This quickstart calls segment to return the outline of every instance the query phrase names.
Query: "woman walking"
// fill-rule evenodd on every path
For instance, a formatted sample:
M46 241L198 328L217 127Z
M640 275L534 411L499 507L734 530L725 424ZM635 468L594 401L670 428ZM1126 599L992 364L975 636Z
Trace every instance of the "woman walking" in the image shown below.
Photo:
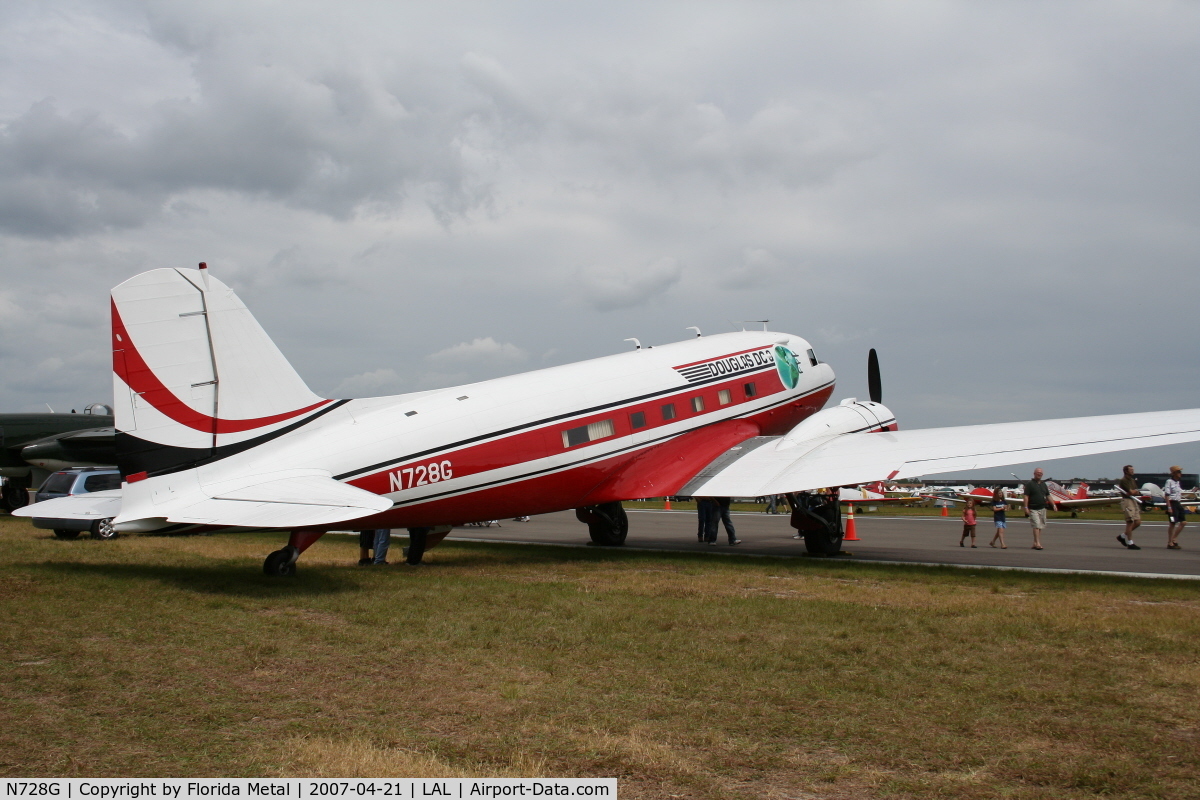
M993 517L996 530L994 537L989 543L991 547L995 547L998 540L1002 549L1007 549L1004 537L1004 533L1006 528L1006 511L1008 507L1003 487L997 487L993 493L992 503Z

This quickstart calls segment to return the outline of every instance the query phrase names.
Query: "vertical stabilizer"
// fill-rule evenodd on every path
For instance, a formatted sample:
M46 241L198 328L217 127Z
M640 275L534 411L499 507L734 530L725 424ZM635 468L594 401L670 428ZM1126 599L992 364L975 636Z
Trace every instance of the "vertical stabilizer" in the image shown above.
M205 270L158 269L133 277L112 290L112 331L115 421L118 432L118 465L125 476L154 475L186 469L251 445L318 412L330 403L312 393L233 291Z

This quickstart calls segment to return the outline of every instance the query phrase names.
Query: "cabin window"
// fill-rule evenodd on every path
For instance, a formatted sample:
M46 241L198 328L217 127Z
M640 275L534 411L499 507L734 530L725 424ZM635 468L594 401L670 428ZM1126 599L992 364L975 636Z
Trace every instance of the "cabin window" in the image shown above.
M630 417L631 427L634 429L645 427L646 423L645 413L640 411L636 412L631 412Z
M811 366L817 366L819 362L815 354L814 350L810 348L807 351L807 355Z
M744 393L746 398L751 398L757 396L757 392L756 383L750 382L743 385Z
M691 404L693 411L698 413L704 411L705 406L703 397L699 396L691 398Z
M673 403L669 403L661 406L661 411L663 420L670 420L676 418L676 410Z
M604 438L613 436L615 432L613 421L609 419L562 431L563 445L567 448Z
M718 391L718 401L720 405L725 405L730 403L732 399L730 391L726 389Z

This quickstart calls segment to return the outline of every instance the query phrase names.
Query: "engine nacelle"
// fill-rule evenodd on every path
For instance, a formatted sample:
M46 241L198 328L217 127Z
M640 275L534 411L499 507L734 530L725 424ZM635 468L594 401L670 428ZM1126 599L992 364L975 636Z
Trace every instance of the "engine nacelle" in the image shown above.
M780 442L776 449L785 449L815 438L829 435L859 432L892 431L899 429L894 414L886 407L881 404L867 401L861 402L854 398L843 399L838 406L822 410L802 421L789 432Z

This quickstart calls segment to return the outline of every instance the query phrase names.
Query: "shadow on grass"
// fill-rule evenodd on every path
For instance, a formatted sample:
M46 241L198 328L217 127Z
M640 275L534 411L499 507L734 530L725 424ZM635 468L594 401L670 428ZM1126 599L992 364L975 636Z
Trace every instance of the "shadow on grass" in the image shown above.
M44 562L36 567L63 577L98 577L121 581L166 583L184 590L202 594L245 597L300 597L328 595L361 590L362 586L353 572L325 567L302 569L295 576L283 578L265 576L259 567L208 565L92 564L69 562Z

